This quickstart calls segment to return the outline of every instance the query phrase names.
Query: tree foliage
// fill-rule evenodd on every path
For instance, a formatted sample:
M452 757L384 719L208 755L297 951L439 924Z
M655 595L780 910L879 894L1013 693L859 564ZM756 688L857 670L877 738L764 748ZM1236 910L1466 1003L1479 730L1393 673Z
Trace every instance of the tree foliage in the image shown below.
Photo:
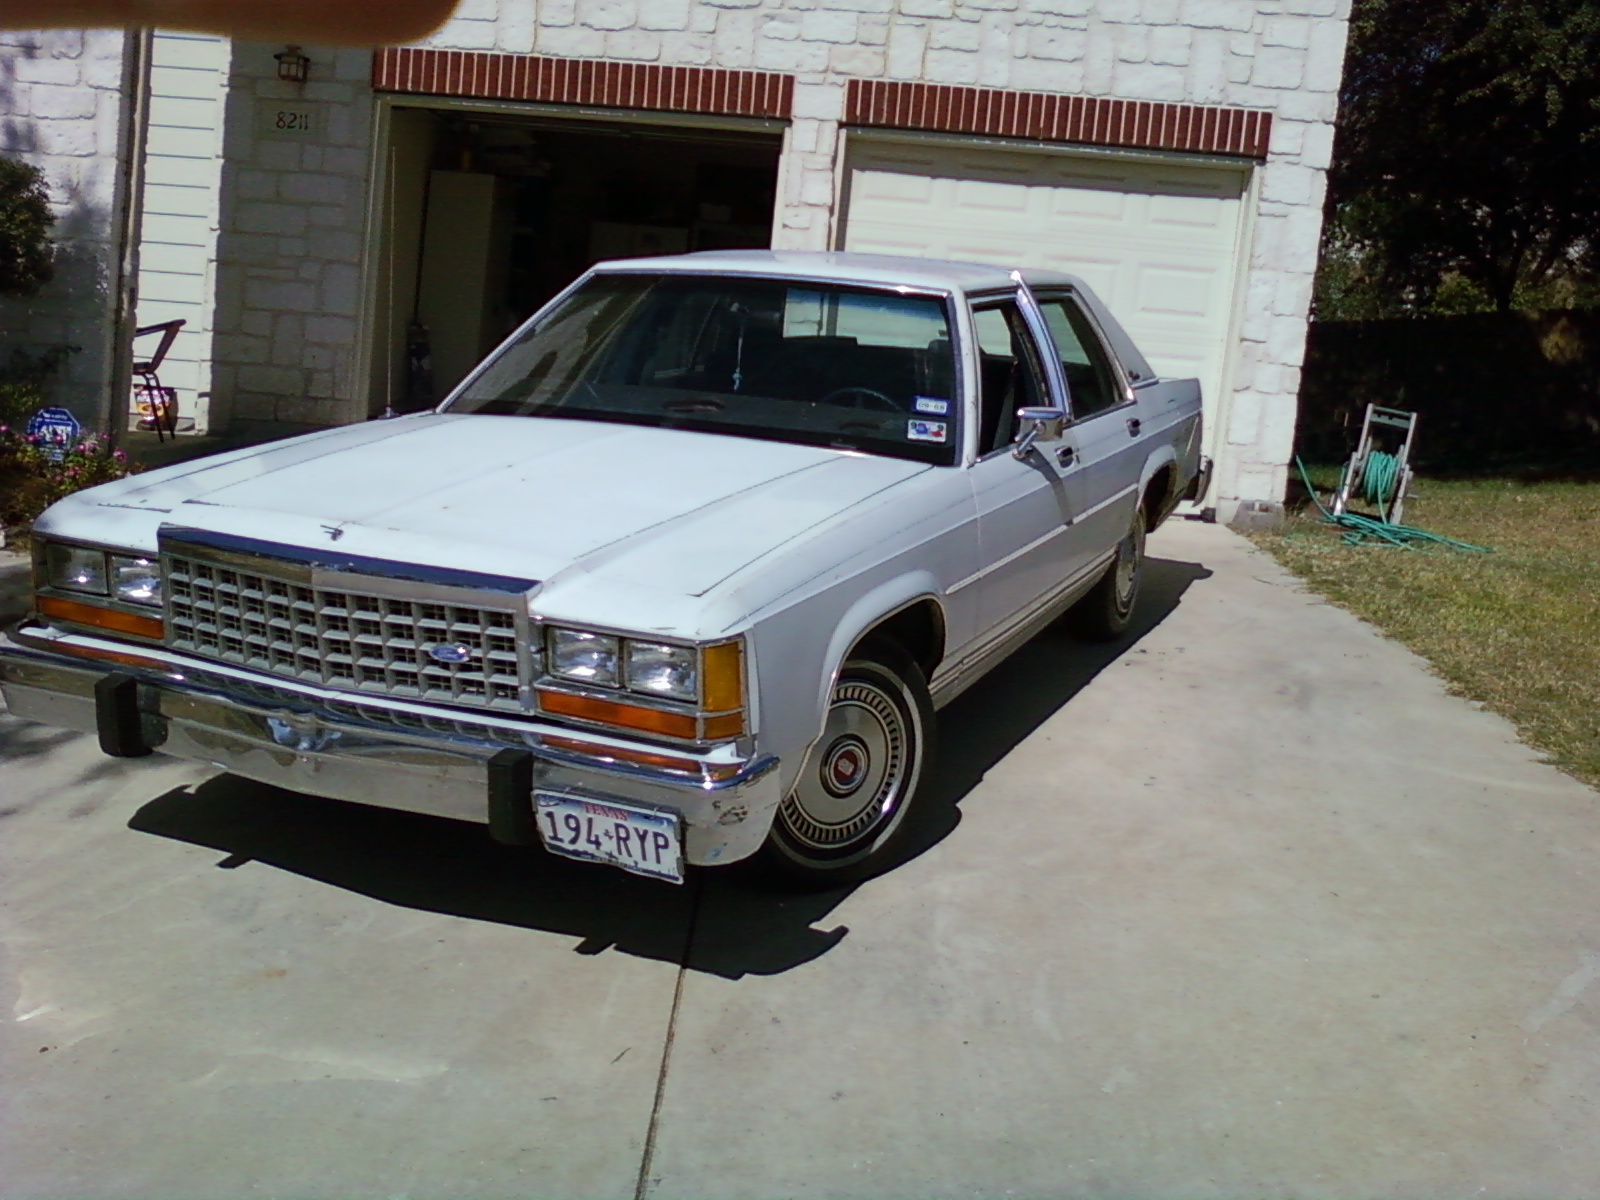
M32 165L0 157L0 295L20 297L31 296L52 277L52 244L48 235L55 219L50 207L48 191L41 172Z
M1505 310L1593 280L1600 271L1600 0L1355 0L1330 190L1318 315L1394 315L1398 311Z

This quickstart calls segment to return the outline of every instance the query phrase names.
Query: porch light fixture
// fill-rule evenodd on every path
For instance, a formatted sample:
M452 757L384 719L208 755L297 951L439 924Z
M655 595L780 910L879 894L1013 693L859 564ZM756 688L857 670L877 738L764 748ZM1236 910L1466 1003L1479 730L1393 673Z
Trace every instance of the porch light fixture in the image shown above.
M307 79L311 60L300 52L300 45L289 44L285 50L274 55L278 65L277 69L278 79L302 85Z

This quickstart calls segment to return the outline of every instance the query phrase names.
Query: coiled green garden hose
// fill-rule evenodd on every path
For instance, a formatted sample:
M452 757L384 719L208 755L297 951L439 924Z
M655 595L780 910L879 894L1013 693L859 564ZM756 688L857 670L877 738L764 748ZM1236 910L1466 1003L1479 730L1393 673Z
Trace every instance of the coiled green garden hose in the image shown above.
M1346 529L1341 541L1354 545L1373 542L1409 549L1418 548L1413 544L1438 545L1463 552L1489 553L1492 549L1388 521L1386 515L1379 519L1348 512L1336 516L1320 502L1301 458L1296 455L1295 462L1308 494L1325 520ZM1369 454L1365 483L1368 498L1378 505L1380 514L1386 514L1386 504L1393 499L1399 475L1399 464L1395 456L1375 451ZM1376 484L1374 480L1375 466L1378 472Z
M1385 514L1397 495L1401 474L1400 459L1396 456L1382 451L1372 450L1368 454L1363 483L1367 500L1377 507L1381 514Z

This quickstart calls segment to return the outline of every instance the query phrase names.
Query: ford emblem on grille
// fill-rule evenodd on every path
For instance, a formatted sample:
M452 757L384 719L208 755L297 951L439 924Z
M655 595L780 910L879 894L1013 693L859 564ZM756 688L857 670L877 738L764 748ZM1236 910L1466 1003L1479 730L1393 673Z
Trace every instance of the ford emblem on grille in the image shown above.
M430 647L427 652L430 657L438 662L446 664L458 664L466 662L471 656L471 648L461 644L441 644Z

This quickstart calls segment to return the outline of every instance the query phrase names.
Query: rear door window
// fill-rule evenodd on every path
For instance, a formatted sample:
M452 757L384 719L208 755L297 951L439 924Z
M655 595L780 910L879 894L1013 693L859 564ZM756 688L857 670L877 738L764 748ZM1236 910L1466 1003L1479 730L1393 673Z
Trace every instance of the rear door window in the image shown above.
M1070 392L1070 406L1074 419L1081 419L1115 407L1125 402L1116 373L1093 325L1073 298L1065 296L1041 297L1040 305Z

